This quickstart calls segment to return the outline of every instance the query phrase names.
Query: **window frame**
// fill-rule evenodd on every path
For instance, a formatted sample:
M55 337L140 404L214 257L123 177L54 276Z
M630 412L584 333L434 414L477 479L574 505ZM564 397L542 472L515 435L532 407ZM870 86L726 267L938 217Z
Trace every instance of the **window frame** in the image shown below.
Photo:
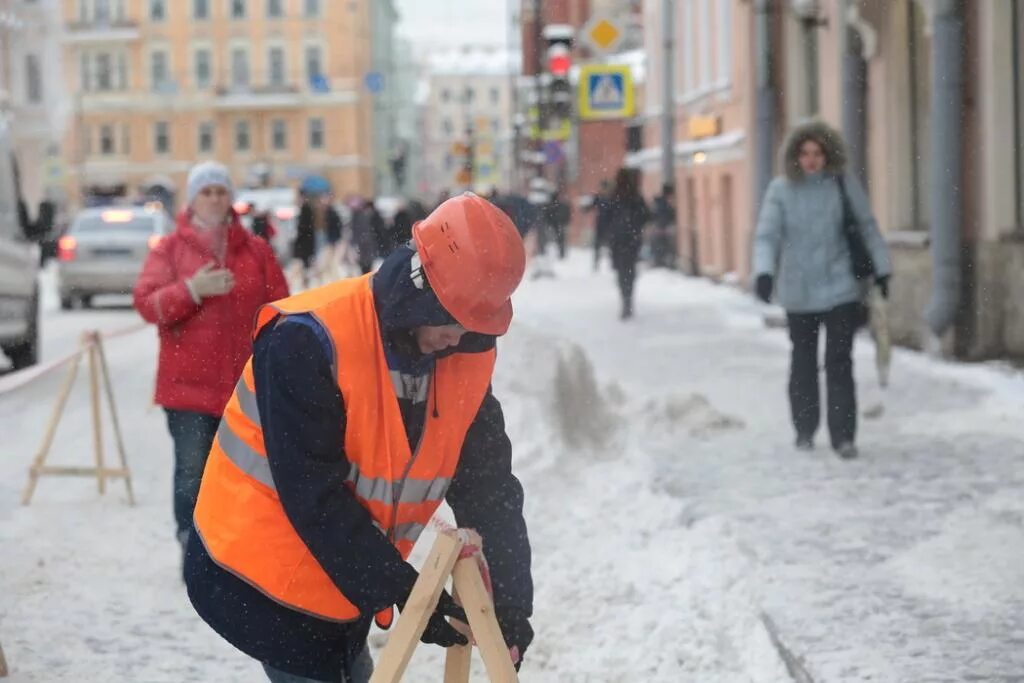
M253 147L252 142L252 125L250 120L246 119L239 119L234 122L233 131L234 152L239 153L251 153ZM244 139L245 146L238 144Z
M288 86L288 80L287 49L283 43L272 42L267 45L266 57L267 61L266 85L270 87L283 88ZM280 80L275 80L275 63L273 58L276 53L280 53Z
M148 0L148 20L153 23L167 23L168 17L169 3L165 0ZM154 16L154 10L159 7L162 15L158 17Z
M307 125L307 146L310 151L323 151L327 148L325 119L322 117L309 117ZM314 139L315 135L319 135L319 144L314 144Z
M31 105L43 104L45 97L45 90L43 82L42 65L39 55L32 52L28 52L24 54L25 77L25 92L26 102Z
M270 149L275 152L286 152L288 149L288 123L287 119L279 118L271 119L270 126ZM281 145L278 145L279 139L279 132Z
M198 154L214 154L216 147L216 126L214 122L210 121L200 121L197 130L196 148ZM208 133L210 143L208 148L204 148L204 136Z
M154 122L153 129L153 151L155 156L165 156L170 154L172 142L171 139L171 129L170 122L165 120L159 120ZM161 149L161 139L165 142L164 149Z

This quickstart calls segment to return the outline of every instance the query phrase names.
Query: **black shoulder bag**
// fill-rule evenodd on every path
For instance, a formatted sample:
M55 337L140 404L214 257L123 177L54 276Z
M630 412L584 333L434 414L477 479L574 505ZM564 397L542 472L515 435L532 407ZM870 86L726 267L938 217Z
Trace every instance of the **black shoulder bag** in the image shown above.
M837 179L841 196L843 217L843 229L851 256L853 274L857 280L863 280L875 277L876 272L874 265L860 230L858 221L851 207L847 193L843 176L839 175Z

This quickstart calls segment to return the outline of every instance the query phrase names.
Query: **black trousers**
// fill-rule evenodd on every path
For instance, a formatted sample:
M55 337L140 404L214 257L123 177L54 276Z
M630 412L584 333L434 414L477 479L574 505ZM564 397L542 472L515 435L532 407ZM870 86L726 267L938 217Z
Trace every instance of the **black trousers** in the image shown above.
M844 304L824 313L788 313L788 325L792 348L789 394L792 418L798 436L813 437L820 424L820 404L818 350L819 329L823 324L826 329L825 369L827 389L827 417L832 446L837 447L846 442L853 442L856 436L857 420L856 388L853 373L852 346L861 310L860 303Z

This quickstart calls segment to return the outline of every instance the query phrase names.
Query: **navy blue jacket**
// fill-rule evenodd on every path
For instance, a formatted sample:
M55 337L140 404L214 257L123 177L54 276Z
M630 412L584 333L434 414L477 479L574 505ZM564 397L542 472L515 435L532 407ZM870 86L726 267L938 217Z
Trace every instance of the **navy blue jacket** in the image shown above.
M255 389L269 462L277 491L290 522L327 574L364 614L372 614L405 598L417 574L372 523L369 514L343 484L350 466L344 455L345 406L330 366L330 343L326 332L311 316L288 316L269 323L254 344ZM371 619L344 624L329 622L285 608L214 562L194 533L186 556L186 582L195 610L222 636L248 655L282 671L322 680L335 680L364 646ZM476 528L483 536L494 584L496 604L531 613L533 595L530 548L522 513L523 491L511 470L511 449L500 404L489 390L467 434L458 468L446 496L460 526ZM451 320L430 290L415 290L409 277L410 248L402 247L386 261L374 279L374 294L390 369L399 371L395 386L410 446L414 448L427 418L424 389L436 359L417 352L410 330L423 324L443 324ZM467 333L458 347L446 353L486 351L494 347L495 338Z

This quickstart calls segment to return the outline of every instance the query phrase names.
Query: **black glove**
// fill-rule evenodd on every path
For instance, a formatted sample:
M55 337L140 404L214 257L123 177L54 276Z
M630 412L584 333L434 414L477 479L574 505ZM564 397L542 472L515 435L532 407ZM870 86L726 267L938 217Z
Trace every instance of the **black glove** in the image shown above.
M506 644L510 648L518 648L519 659L515 664L515 669L519 670L526 651L533 639L534 633L529 621L527 613L522 609L514 607L495 607L496 617Z
M456 604L447 591L442 591L437 605L420 639L424 643L435 644L446 648L458 645L465 645L469 643L466 636L460 633L450 624L446 621L445 617L451 617L468 624L464 610Z
M889 281L890 277L887 275L885 276L880 276L875 278L875 284L878 288L883 298L884 299L888 300L889 296Z
M755 290L759 299L766 303L770 303L773 291L773 276L768 274L762 274L757 276Z

